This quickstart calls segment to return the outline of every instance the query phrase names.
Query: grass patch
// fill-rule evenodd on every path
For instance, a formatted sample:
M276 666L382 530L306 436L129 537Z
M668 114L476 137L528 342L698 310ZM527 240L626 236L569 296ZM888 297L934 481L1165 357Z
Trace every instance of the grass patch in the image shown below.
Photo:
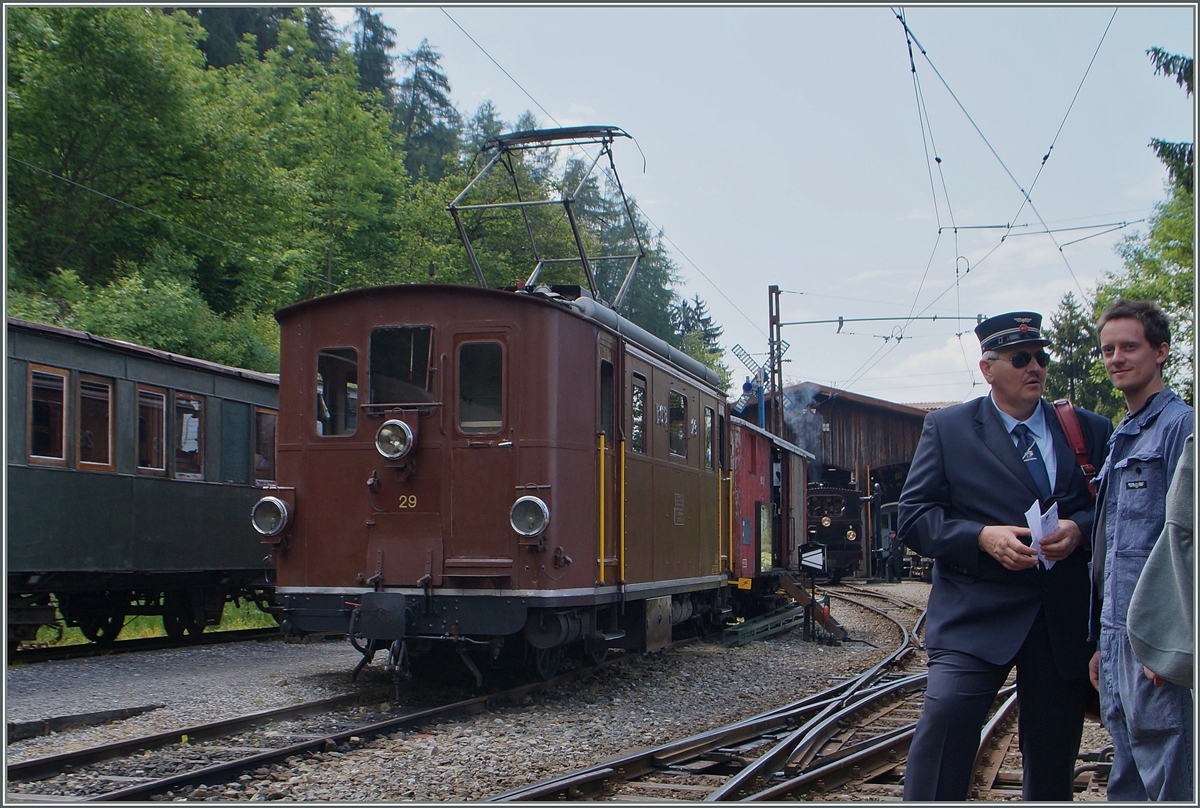
M220 625L206 627L205 633L260 628L273 628L279 626L274 617L260 610L256 604L243 600L240 605L226 604ZM127 616L124 626L117 639L122 640L161 637L166 636L161 617L144 615ZM81 644L90 642L77 627L63 628L61 636L57 627L43 626L39 629L36 641L26 645L40 647L54 647ZM61 622L61 613L56 612Z

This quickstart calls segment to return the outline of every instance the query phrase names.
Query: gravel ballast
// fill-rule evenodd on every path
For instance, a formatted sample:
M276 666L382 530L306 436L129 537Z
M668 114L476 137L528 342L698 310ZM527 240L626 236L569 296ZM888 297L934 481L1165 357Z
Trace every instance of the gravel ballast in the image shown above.
M638 748L690 736L801 698L872 666L896 645L900 633L891 622L834 600L833 613L855 641L833 646L804 642L799 629L738 647L700 641L612 666L587 679L558 686L522 705L367 742L345 751L323 753L284 770L261 773L225 787L211 787L189 798L375 801L380 800L459 801L480 799ZM296 644L275 641L202 647L28 665L7 671L7 720L20 721L159 703L167 706L124 721L19 742L8 746L9 761L29 759L114 740L183 727L390 683L378 659L351 686L348 673L360 657L345 641ZM910 582L870 587L923 604L929 585Z

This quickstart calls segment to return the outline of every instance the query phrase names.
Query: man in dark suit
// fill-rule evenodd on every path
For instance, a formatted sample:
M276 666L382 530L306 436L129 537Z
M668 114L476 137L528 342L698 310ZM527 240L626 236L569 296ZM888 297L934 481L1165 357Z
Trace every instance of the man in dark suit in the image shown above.
M929 675L925 704L910 750L904 780L904 800L967 800L975 756L987 711L1011 669L1016 666L1025 801L1072 800L1073 769L1081 738L1092 646L1088 641L1089 591L1087 538L1094 517L1086 483L1052 407L1042 399L1048 361L1038 313L1014 312L987 319L975 328L984 352L979 367L992 389L991 395L928 414L899 504L899 535L910 548L935 561L926 628ZM1076 408L1094 467L1101 467L1112 426L1107 418ZM1053 503L1058 505L1059 527L1039 542L1044 563L1032 547L1025 514L1036 500L1044 513Z

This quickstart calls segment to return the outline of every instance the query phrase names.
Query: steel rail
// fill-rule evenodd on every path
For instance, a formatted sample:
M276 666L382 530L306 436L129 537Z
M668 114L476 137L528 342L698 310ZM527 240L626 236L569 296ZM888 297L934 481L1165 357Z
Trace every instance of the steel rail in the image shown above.
M340 745L354 737L365 739L397 730L406 726L427 724L432 721L518 703L527 696L572 681L602 668L622 664L632 657L619 657L597 664L568 671L547 681L523 684L507 690L402 715L384 721L318 737L299 743L157 780L152 780L109 793L78 798L83 801L129 800L146 799L181 786L226 783L242 772L279 762L295 755ZM8 764L6 777L11 782L46 779L70 770L143 751L163 748L180 742L186 736L187 742L219 738L271 722L303 717L390 698L393 691L389 686L232 718L46 757ZM11 794L15 797L37 798L36 794ZM686 640L673 646L689 645L692 640Z
M534 801L582 795L585 790L599 792L604 781L614 778L628 780L670 767L725 747L738 744L802 722L800 728L789 733L789 737L794 736L853 700L856 709L860 709L874 699L887 699L900 689L918 686L923 674L877 684L886 669L911 651L914 637L901 622L873 607L848 599L865 608L887 617L901 629L902 639L897 650L867 671L795 702L767 711L733 724L650 749L626 754L556 777L487 798L489 802Z
M787 761L812 749L822 733L832 732L841 717L857 710L860 705L850 708L851 701L859 690L874 681L886 667L891 666L910 652L916 644L916 630L926 614L923 610L912 632L900 621L878 609L843 595L826 591L828 595L835 596L881 615L892 621L900 630L902 639L899 648L875 666L854 679L841 703L829 705L808 724L790 734L707 797L706 801L720 801L736 799L735 795L753 793L752 784L758 781L764 782Z
M740 743L775 729L787 726L789 721L820 710L830 703L836 703L843 692L854 683L851 679L782 707L776 708L721 728L711 730L657 747L625 754L566 774L490 797L485 801L500 802L550 799L587 785L593 785L617 775L622 779L630 779L731 744Z
M6 778L10 781L27 781L45 779L72 769L128 755L141 750L153 750L179 743L185 737L190 741L222 737L265 723L302 717L309 714L328 712L373 701L377 702L388 699L392 691L391 686L364 692L348 694L245 715L229 719L197 725L44 757L8 763L6 767Z
M363 741L409 727L426 725L434 721L494 709L505 704L520 704L525 697L577 679L601 668L622 664L630 657L619 657L596 665L578 668L543 682L528 683L497 693L456 702L341 731L235 760L208 766L196 770L86 798L84 801L113 801L144 800L184 786L228 783L240 773L279 763L293 756L339 746L356 737Z
M915 733L916 722L911 722L828 756L815 759L816 767L804 769L797 775L741 798L748 801L763 801L787 799L804 787L825 781L823 791L829 788L831 778L837 784L850 782L859 778L844 775L844 771L883 759L887 769L899 764L897 759L902 752L906 754L908 745ZM997 729L1009 715L1016 702L1015 686L1007 686L998 693L997 699L1008 697L998 709L981 733L976 759L976 771L987 748L993 741Z

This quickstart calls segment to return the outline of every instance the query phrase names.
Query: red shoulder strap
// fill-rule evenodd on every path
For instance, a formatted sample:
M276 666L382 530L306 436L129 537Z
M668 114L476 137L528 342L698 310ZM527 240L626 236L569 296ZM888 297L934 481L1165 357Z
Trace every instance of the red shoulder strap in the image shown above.
M1094 479L1098 470L1091 464L1086 443L1077 413L1069 399L1058 399L1053 404L1054 410L1072 451L1075 455L1076 461L1083 473L1093 502L1096 494Z

